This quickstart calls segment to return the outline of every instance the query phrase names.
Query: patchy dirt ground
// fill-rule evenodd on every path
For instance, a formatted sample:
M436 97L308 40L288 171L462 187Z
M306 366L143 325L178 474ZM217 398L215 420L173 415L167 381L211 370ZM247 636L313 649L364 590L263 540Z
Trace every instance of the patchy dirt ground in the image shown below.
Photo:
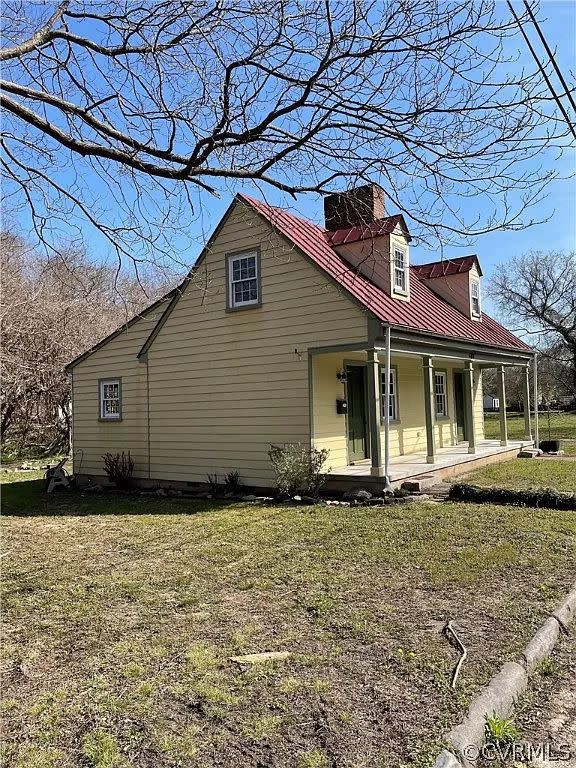
M520 719L520 724L523 740L535 745L549 745L549 753L531 761L532 768L576 768L576 636L573 628L571 635L563 640L550 665L546 668L552 673L540 677L532 699L533 703Z
M515 654L571 583L576 564L576 520L574 513L471 505L420 503L384 509L199 504L188 500L130 496L63 494L47 503L24 481L21 496L12 493L12 515L2 520L4 609L3 675L4 765L14 768L166 768L206 766L301 768L393 768L428 765L439 747L441 735L460 718L471 696L503 659ZM448 685L456 655L438 632L446 618L454 618L470 654L454 693ZM236 665L229 656L260 651L290 651L288 660L254 666Z

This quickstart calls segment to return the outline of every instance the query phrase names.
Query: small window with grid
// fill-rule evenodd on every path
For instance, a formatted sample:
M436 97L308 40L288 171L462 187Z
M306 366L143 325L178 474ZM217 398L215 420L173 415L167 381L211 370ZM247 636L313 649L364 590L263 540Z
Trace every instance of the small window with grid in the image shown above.
M100 380L99 390L100 400L100 418L104 420L120 420L121 416L121 386L120 379Z
M471 284L471 295L472 315L479 317L481 313L480 292L480 283L477 281L473 281Z
M256 253L248 253L229 257L228 273L229 277L229 306L232 308L238 308L258 304L260 300L259 291L258 266L258 259Z
M407 293L407 260L406 253L400 249L395 249L394 254L394 290L401 293Z
M396 369L391 367L390 372L389 396L388 400L389 416L390 421L395 421L399 418L398 413L397 382ZM385 369L381 371L381 392L382 414L382 420L385 420L386 414L386 390L385 386L386 380L386 374Z
M447 415L446 372L435 372L434 376L435 388L436 417L446 417Z

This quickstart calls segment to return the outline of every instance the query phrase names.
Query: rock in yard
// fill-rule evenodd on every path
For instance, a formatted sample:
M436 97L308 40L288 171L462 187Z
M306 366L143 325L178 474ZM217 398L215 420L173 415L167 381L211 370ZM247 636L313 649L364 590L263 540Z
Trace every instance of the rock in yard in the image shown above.
M544 453L539 449L522 449L518 454L518 458L535 458L540 456Z
M348 501L366 501L372 498L372 494L368 491L361 488L357 488L346 491L343 495L343 498Z
M167 491L163 488L159 488L155 491L155 495L160 496L165 496L167 495Z
M257 497L255 495L249 494L241 497L241 500L244 501L256 501L257 499Z
M280 652L264 652L230 657L231 661L241 664L256 664L271 661L275 661L284 660L290 657L291 653L287 651Z

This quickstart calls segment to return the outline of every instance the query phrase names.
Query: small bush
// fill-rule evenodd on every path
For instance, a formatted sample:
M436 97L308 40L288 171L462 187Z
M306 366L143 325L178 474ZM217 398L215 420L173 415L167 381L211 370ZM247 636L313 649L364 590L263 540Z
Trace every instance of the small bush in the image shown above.
M207 478L210 491L212 496L216 496L220 493L220 488L219 475L216 473L212 474L208 473Z
M291 497L297 494L316 494L324 483L327 475L321 471L328 457L329 450L312 448L298 443L281 446L270 445L269 457L276 475L276 485L280 493Z
M117 454L107 453L103 455L104 467L106 474L111 482L115 484L117 488L126 489L132 487L132 477L134 469L134 462L129 451L126 455L123 450L122 454L116 453Z
M534 490L518 490L489 487L485 488L462 483L458 483L450 487L449 498L457 501L483 503L494 503L508 505L530 507L541 507L561 510L576 511L576 494L561 493L552 489Z
M240 474L236 471L234 471L226 474L224 478L224 485L226 493L237 494L241 489Z

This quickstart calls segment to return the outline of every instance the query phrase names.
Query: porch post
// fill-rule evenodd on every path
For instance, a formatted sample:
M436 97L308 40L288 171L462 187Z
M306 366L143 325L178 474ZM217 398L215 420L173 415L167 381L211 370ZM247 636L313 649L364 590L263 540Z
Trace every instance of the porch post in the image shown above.
M381 440L380 429L381 400L380 387L380 373L378 355L375 350L368 350L367 355L367 380L368 408L371 456L371 476L384 476L384 469L382 462Z
M505 367L501 364L497 369L498 383L499 405L500 437L500 445L504 447L508 445L507 421L506 402L505 371Z
M525 368L525 373L523 385L523 395L524 417L524 439L531 442L532 440L530 404L530 393L529 370L528 365Z
M474 415L474 370L472 361L468 360L465 364L464 369L464 395L466 415L468 423L468 454L476 454L476 429Z
M422 360L423 364L424 390L425 413L426 423L427 455L427 463L434 463L436 458L434 426L435 400L434 373L432 359L430 356L423 356Z

